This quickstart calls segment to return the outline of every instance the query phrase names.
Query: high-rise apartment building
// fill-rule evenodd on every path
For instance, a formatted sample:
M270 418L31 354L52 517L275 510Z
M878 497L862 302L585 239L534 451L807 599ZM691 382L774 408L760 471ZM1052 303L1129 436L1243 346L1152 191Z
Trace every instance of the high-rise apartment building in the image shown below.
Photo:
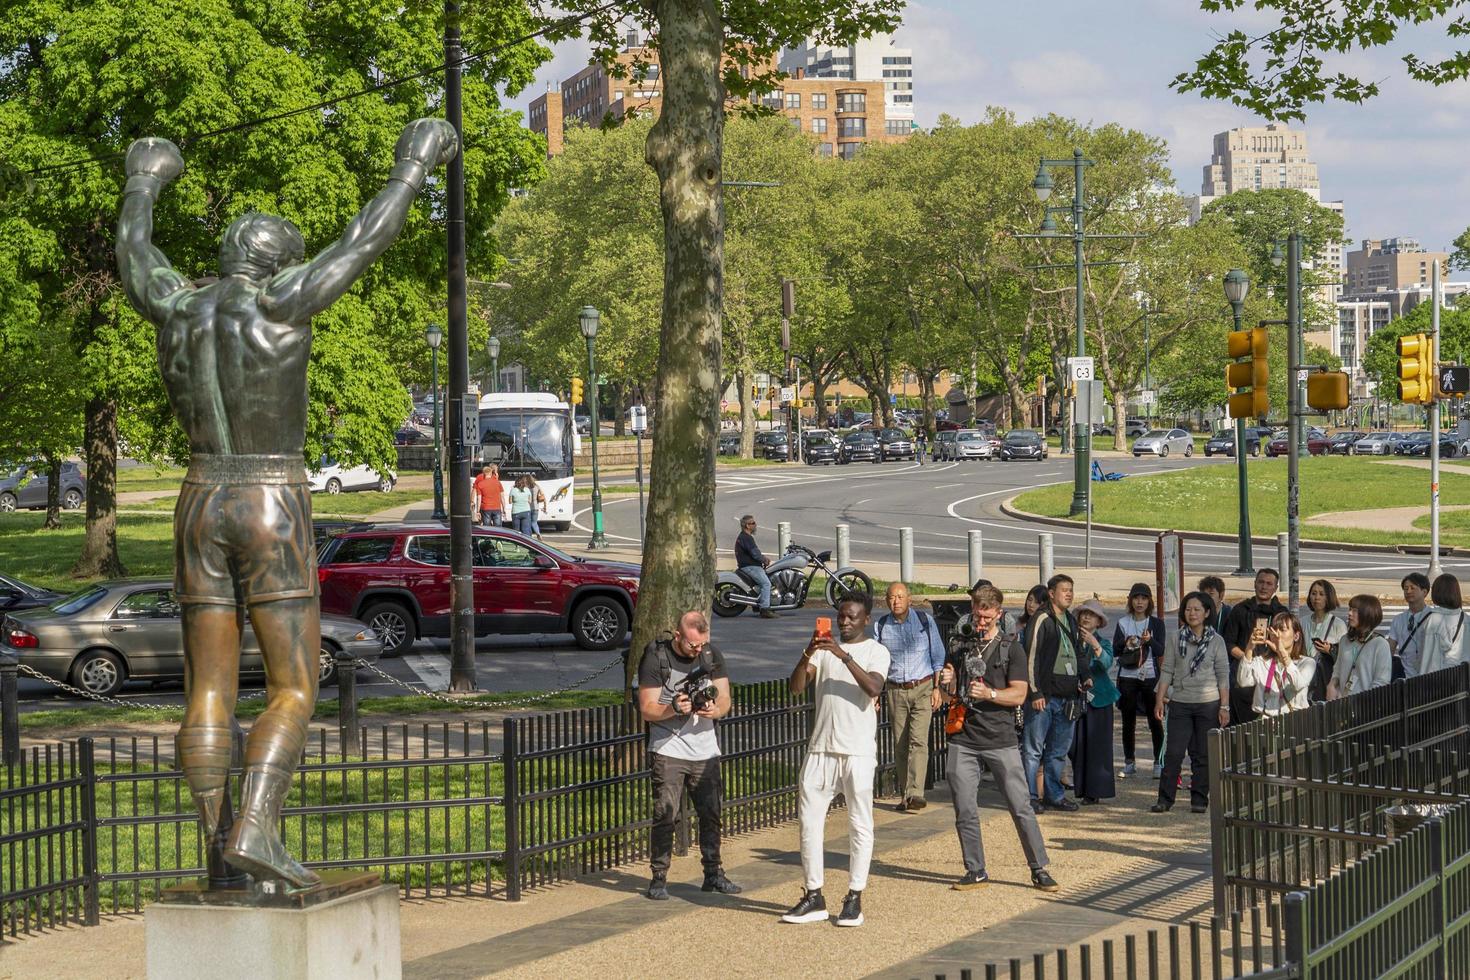
M787 117L795 129L814 135L821 155L851 158L865 143L894 141L906 138L912 130L911 118L894 127L887 117L888 89L881 77L870 80L809 76L804 67L796 67L777 91L761 96L761 103ZM616 78L601 63L591 64L529 103L526 128L546 136L549 157L562 152L564 130L578 121L593 127L610 118L616 120L632 115L654 115L661 105L662 85L656 51L643 45L638 33L632 32L615 60L628 69L628 77ZM637 60L647 62L641 70L633 67Z
M886 135L906 136L914 121L913 62L912 49L898 47L891 34L860 39L847 46L825 45L814 39L809 39L796 47L783 51L778 66L791 76L854 81L882 81L885 93Z
M1364 239L1359 250L1347 253L1344 295L1357 297L1369 294L1401 291L1413 286L1428 287L1435 262L1440 265L1442 279L1448 277L1448 253L1425 251L1416 239L1404 237L1379 240Z

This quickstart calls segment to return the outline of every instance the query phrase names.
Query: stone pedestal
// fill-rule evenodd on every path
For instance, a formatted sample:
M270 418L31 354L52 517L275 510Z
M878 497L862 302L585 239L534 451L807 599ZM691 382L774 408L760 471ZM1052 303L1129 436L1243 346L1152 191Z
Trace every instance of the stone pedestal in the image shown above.
M206 891L201 881L166 890L161 900L145 909L147 975L150 980L196 980L203 975L214 980L306 980L310 978L400 980L401 958L398 887L382 884L379 875L327 873L323 886L304 893L271 892L257 885L249 890Z

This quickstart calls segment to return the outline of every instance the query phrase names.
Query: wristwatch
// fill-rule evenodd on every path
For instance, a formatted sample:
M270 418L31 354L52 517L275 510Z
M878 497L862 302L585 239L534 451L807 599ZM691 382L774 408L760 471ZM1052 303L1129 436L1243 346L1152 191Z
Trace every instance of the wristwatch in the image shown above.
M998 696L996 689L992 687L987 688L990 700L996 700Z

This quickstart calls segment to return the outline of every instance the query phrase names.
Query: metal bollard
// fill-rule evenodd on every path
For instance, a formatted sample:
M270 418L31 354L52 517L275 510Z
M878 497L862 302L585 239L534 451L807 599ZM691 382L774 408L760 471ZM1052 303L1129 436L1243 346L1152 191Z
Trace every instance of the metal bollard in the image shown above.
M1289 533L1280 531L1277 536L1277 563L1278 581L1284 583L1288 581L1289 549Z
M358 710L356 686L356 659L342 650L335 650L334 657L337 675L339 710L339 735L341 750L344 757L361 757L362 751L358 718Z
M1053 534L1049 532L1042 532L1037 535L1038 547L1038 560L1039 582L1046 583L1054 573L1054 557Z
M778 554L783 555L785 554L791 542L791 526L789 522L779 522L777 525L778 539Z
M914 562L913 531L912 527L901 527L899 531L900 569L900 580L906 584L914 582Z
M836 537L836 566L840 568L850 565L849 524L838 524L835 529Z
M20 753L18 723L18 658L6 657L0 659L0 758L4 765L13 766L20 762Z
M965 584L967 588L983 577L982 534L981 529L972 529L967 532L968 546L968 579Z

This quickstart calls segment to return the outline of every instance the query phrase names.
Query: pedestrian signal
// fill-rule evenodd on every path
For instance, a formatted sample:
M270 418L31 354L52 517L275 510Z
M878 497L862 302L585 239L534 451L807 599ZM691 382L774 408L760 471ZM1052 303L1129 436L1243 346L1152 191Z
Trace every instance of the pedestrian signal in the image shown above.
M1402 402L1426 405L1432 404L1435 400L1434 355L1432 340L1423 333L1402 336L1396 341L1399 356L1397 396Z
M570 403L574 405L582 404L584 396L584 383L582 379L578 377L571 378L570 399Z
M1309 407L1321 411L1347 409L1349 402L1347 374L1343 372L1314 372L1308 375L1307 384L1307 403Z
M1262 418L1269 414L1268 379L1268 334L1264 326L1230 332L1227 342L1227 354L1235 362L1227 365L1226 374L1227 388L1231 390L1228 399L1228 412L1231 419Z

